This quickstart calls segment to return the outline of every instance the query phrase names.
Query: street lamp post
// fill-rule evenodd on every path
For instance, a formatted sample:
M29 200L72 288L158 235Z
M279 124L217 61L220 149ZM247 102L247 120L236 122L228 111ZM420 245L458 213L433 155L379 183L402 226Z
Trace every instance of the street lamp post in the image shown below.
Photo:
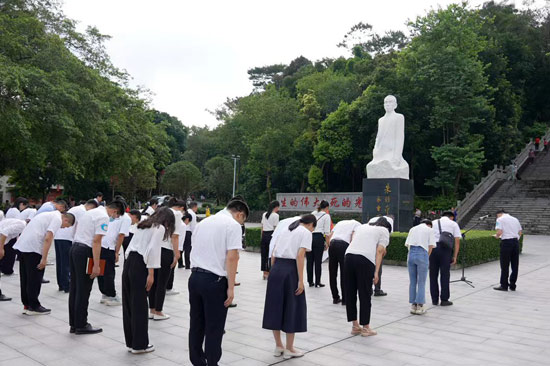
M233 184L232 197L236 196L235 195L236 181L236 164L238 159L239 161L240 157L239 155L233 155L231 156L234 162L234 171Z

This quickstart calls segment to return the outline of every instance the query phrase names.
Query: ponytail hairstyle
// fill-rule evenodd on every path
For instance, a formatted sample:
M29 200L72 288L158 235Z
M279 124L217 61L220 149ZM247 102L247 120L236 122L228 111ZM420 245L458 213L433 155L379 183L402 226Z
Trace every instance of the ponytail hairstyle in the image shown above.
M165 229L164 240L168 240L174 232L175 228L175 216L173 212L169 208L165 207L161 207L152 215L137 225L137 229L146 229L154 227L158 227L160 225L164 226Z
M322 200L319 205L317 209L318 213L319 212L324 209L330 206L328 202L329 201L323 200Z
M141 213L142 214L146 214L147 207L148 208L152 206L152 205L157 204L158 206L158 199L156 198L152 198L146 205L143 209Z
M175 207L180 207L184 209L185 210L187 210L187 206L185 201L176 199L177 198L173 197L168 201L168 207L172 208Z
M12 206L12 208L17 208L15 209L19 210L20 205L23 204L26 206L30 205L29 204L28 200L26 198L22 197L18 197L14 202Z
M279 201L275 200L276 201L273 201L269 204L268 209L266 213L266 218L267 220L275 208L280 206L280 205Z
M289 231L293 231L294 230L301 224L305 224L305 225L309 224L313 224L314 229L315 228L317 223L317 220L315 216L311 214L305 214L298 220L294 222L288 227Z

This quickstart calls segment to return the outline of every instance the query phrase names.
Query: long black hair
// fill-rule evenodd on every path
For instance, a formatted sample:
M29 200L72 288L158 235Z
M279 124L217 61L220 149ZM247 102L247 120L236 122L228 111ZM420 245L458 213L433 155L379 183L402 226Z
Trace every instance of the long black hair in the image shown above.
M309 224L313 224L314 229L315 228L317 223L317 220L315 216L311 214L305 214L298 220L294 222L288 227L289 231L293 231L294 230L301 224L305 224L305 225Z
M29 205L29 203L27 199L23 197L18 197L14 202L12 206L12 208L17 208L19 211L19 207L22 203L23 204L27 206Z
M266 213L266 218L267 220L275 208L280 206L280 205L279 201L275 200L276 201L273 201L269 204L268 209Z
M378 226L385 227L391 234L392 230L392 226L388 220L384 217L382 215L376 222L369 224L372 226Z
M329 201L323 200L322 200L319 205L317 209L318 212L330 206L328 202Z
M155 213L145 220L139 223L137 227L139 229L146 229L159 226L160 225L164 226L165 229L164 240L167 240L171 237L175 230L175 217L174 213L168 207L163 207L154 212Z
M186 202L182 200L178 200L177 198L173 197L168 201L168 207L172 208L173 207L181 207L185 210L187 210L187 206Z

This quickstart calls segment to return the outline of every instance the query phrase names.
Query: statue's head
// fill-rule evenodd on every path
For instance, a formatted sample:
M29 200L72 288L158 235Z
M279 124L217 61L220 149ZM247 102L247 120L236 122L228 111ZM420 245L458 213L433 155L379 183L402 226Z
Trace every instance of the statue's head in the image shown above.
M397 107L397 101L396 97L392 95L389 95L385 97L384 102L384 108L386 112L390 112L394 111Z

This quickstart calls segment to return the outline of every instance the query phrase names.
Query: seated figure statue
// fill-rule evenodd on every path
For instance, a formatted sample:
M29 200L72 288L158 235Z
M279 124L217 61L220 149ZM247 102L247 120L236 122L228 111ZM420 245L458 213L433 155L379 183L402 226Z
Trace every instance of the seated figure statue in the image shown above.
M397 105L397 101L394 96L388 95L384 100L385 115L378 120L378 130L375 145L373 151L373 160L366 166L367 174L367 178L392 178L409 179L409 166L402 156L404 141L404 122L405 120L403 115L395 112Z

